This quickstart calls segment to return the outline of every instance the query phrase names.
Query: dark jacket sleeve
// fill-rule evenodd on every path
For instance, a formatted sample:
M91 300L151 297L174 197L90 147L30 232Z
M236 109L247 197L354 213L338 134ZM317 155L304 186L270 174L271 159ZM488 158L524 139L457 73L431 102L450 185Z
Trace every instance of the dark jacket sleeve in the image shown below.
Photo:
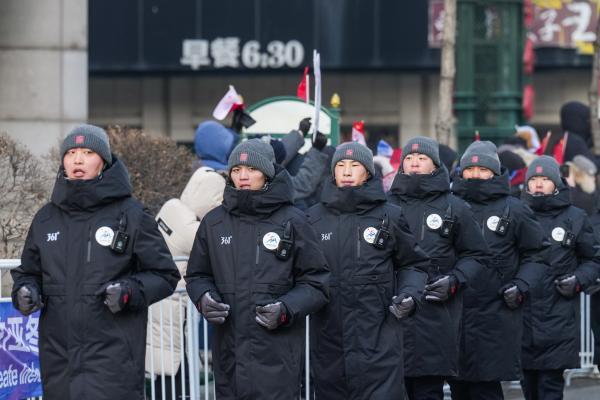
M588 219L584 217L582 227L577 237L575 250L579 263L579 265L575 271L575 274L580 284L585 288L594 285L600 276L600 245L596 238L591 224Z
M330 272L324 255L318 244L315 232L305 219L295 217L292 221L294 233L294 250L293 254L294 260L293 270L294 278L294 287L287 293L278 299L286 305L291 322L297 318L301 318L317 311L329 301L329 286Z
M516 277L518 281L518 286L521 291L527 291L529 287L541 279L544 274L547 267L546 257L551 246L542 227L537 220L534 213L527 205L520 203L519 212L515 214L514 223L516 223L515 238L515 242L518 248L520 264Z
M328 164L329 164L328 155L320 151L315 148L311 148L306 154L298 172L292 177L295 192L294 201L297 201L306 198L315 192L316 189L323 178Z
M198 304L202 296L209 291L222 298L222 296L218 291L214 281L214 277L212 267L210 260L207 238L207 224L205 219L203 219L197 232L191 252L188 263L185 277L187 293L194 304Z
M427 270L430 265L430 261L429 257L426 253L418 244L411 231L407 222L401 213L400 215L391 222L393 229L394 240L395 246L393 259L394 265L397 271L396 276L396 294L404 293L411 296L416 300L420 302L427 279Z
M42 286L42 275L40 253L39 249L34 239L34 234L35 218L33 224L31 224L25 243L21 258L21 265L11 271L13 282L12 294L13 304L16 308L15 294L23 285L28 285L36 287L41 294Z
M133 294L130 307L146 307L169 296L173 293L180 278L180 274L172 258L164 239L158 229L158 225L152 216L146 212L142 211L133 244L133 255L137 262L137 272L129 277L135 282L140 295Z
M305 143L304 136L300 131L296 130L292 130L286 135L281 138L281 141L286 151L286 156L284 160L281 164L285 168L294 158L298 154L298 150L303 147Z
M471 210L464 204L459 210L456 222L458 226L454 234L454 247L457 257L457 261L454 268L455 274L460 283L464 284L476 278L479 270L484 267L490 252L489 248L479 225L475 219Z

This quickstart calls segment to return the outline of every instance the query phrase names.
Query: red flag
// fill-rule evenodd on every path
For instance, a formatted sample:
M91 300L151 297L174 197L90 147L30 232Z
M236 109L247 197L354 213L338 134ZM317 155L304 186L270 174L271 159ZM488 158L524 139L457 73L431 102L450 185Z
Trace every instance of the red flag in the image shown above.
M540 147L537 151L537 155L547 154L555 158L555 159L560 166L564 163L564 158L568 137L568 132L565 132L559 142L555 144L550 153L546 151L549 141L551 134L549 130L543 140Z
M307 100L307 85L306 87L307 77L309 72L309 68L307 65L304 70L303 77L297 88L297 96L301 99L306 102Z
M551 137L551 133L552 132L548 131L545 136L536 152L537 155L542 155L544 154L549 141L550 135Z
M535 90L532 84L528 84L523 87L523 94L522 103L523 117L527 120L532 119L534 111Z
M356 121L353 123L352 130L352 140L353 142L357 142L366 146L365 134L364 127L364 121L362 120L360 121Z

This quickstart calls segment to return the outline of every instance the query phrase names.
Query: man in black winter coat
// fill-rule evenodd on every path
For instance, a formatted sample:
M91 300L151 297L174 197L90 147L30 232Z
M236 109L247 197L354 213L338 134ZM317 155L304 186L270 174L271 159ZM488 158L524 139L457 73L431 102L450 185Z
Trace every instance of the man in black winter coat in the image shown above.
M329 272L323 255L318 246L314 232L307 222L304 214L291 205L293 192L289 173L274 165L275 157L271 146L259 139L251 139L236 146L229 158L229 181L225 189L222 205L209 212L202 221L195 238L185 278L190 298L207 320L215 325L213 340L213 355L217 399L294 399L299 397L304 347L305 316L318 310L328 302Z
M571 205L569 187L562 181L558 164L552 157L541 156L531 163L527 171L527 190L522 193L523 200L532 208L550 240L551 246L546 255L549 267L535 285L530 287L530 294L525 303L523 344L522 358L524 373L522 384L526 400L547 400L562 399L564 386L563 373L565 369L579 367L580 324L579 319L579 295L581 291L595 284L600 272L600 247L585 211Z
M417 302L421 297L429 261L411 233L400 208L386 202L381 182L374 178L375 170L371 151L365 145L350 142L339 146L332 160L331 171L334 178L325 183L321 203L309 208L309 220L319 235L321 247L331 268L331 302L312 317L311 326L312 369L314 377L316 398L331 400L383 400L403 398L403 369L402 326L408 315L420 312Z
M60 150L63 157L50 202L36 214L30 228L21 259L21 266L12 271L14 282L12 296L14 306L26 315L41 308L39 350L44 399L53 400L99 399L144 400L144 371L147 306L173 293L180 276L155 221L131 195L129 176L124 164L111 154L107 134L100 128L88 124L74 129L65 139Z
M541 277L546 267L544 263L543 252L548 246L544 231L529 208L518 199L510 195L509 179L507 171L501 168L495 145L486 141L476 141L468 147L460 161L461 173L453 182L452 191L471 205L475 218L479 223L490 251L487 268L482 268L480 275L471 281L463 293L463 317L458 379L450 381L453 400L472 399L504 399L500 382L519 379L521 375L522 302L530 289Z
M489 251L479 226L475 220L468 204L450 193L448 171L440 162L438 142L426 137L417 137L408 141L403 148L401 170L394 180L389 195L390 202L400 205L419 244L431 257L432 262L428 270L428 284L425 288L425 300L418 312L403 323L405 380L408 397L412 400L429 399L443 399L443 386L445 378L457 376L462 312L462 289L479 276Z

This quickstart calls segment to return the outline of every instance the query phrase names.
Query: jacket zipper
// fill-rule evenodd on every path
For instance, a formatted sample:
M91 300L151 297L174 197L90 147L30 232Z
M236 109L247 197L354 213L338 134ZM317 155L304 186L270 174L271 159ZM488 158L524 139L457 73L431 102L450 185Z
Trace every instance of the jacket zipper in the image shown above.
M87 263L90 263L91 261L91 241L92 231L90 226L89 231L89 235L87 245Z
M257 231L257 235L256 252L255 263L258 267L260 256L259 258L260 252L260 231Z
M361 253L360 250L360 228L358 225L357 230L357 258L360 258Z
M422 217L421 232L420 241L422 241L424 240L425 228L425 215L423 212Z

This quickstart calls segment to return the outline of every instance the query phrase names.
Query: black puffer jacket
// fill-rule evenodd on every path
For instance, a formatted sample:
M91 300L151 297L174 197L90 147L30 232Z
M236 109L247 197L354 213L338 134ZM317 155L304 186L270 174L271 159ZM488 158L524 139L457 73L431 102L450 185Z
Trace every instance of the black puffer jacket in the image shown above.
M37 213L30 228L19 267L11 272L14 280L13 299L17 290L25 284L37 286L41 291L45 305L41 313L39 342L44 398L51 400L106 399L144 399L144 371L147 306L172 294L180 277L172 258L153 217L145 212L140 204L131 197L131 187L126 167L113 154L114 163L98 178L88 181L66 180L61 169L56 180L51 201ZM121 312L113 315L103 303L103 298L95 293L105 283L126 278L133 290L129 305ZM111 250L107 241L111 233L118 232L121 219L125 221L123 228L129 236L129 242L123 255Z
M372 178L360 187L339 188L330 180L325 184L321 203L314 206L309 210L309 218L319 237L321 246L331 268L331 302L313 317L311 324L311 335L312 367L315 384L316 397L320 399L388 399L403 398L402 329L403 321L398 321L388 310L394 296L403 293L413 296L417 301L421 297L429 262L426 255L417 244L411 233L399 207L387 203L380 181ZM370 244L373 237L369 235L381 228L384 221L390 234L387 244L381 249Z
M456 276L462 287L466 287L470 279L475 279L480 273L489 251L481 231L467 203L451 194L447 169L443 167L427 175L414 175L398 174L395 178L389 194L390 201L401 206L412 231L416 235L419 245L431 256L432 264L428 271L428 280L431 282L444 275L452 274ZM405 376L456 376L458 372L458 359L460 332L460 325L462 317L462 290L458 290L456 294L443 303L424 302L418 313L404 323ZM453 223L452 230L449 236L442 236L440 229L444 218Z
M600 274L600 247L587 214L582 210L571 205L569 189L564 185L557 194L546 196L533 196L524 190L522 198L534 211L538 220L543 227L551 243L550 249L547 253L548 268L542 278L531 287L525 304L523 346L523 369L562 369L579 367L580 330L579 315L579 294L572 298L565 298L556 289L554 281L562 275L574 274L583 290L594 283ZM574 235L571 247L563 243L564 237L570 233Z
M256 191L237 190L229 184L225 189L223 204L209 212L202 221L197 233L188 264L186 277L187 291L192 301L197 305L203 294L209 291L231 307L229 315L224 324L215 326L213 348L217 399L291 399L299 397L304 347L304 316L318 310L327 303L329 274L325 260L316 240L315 234L302 213L291 205L292 198L291 181L287 171L278 169L274 179L265 189ZM289 323L272 331L265 329L255 321L255 307L266 303L284 302L291 318ZM293 247L290 258L284 261L277 258L268 239L276 235L282 240L287 223L291 223Z
M503 174L488 180L467 180L460 177L454 178L452 191L471 205L475 218L479 223L491 253L486 267L481 270L481 274L470 282L464 293L463 321L459 368L459 379L469 381L498 381L519 379L521 375L521 364L522 308L512 310L508 308L499 292L500 288L512 282L525 292L540 279L547 267L544 263L543 252L549 245L545 237L545 233L529 207L509 194L509 182L507 172L503 169ZM506 232L503 236L495 231L503 217L507 220Z

